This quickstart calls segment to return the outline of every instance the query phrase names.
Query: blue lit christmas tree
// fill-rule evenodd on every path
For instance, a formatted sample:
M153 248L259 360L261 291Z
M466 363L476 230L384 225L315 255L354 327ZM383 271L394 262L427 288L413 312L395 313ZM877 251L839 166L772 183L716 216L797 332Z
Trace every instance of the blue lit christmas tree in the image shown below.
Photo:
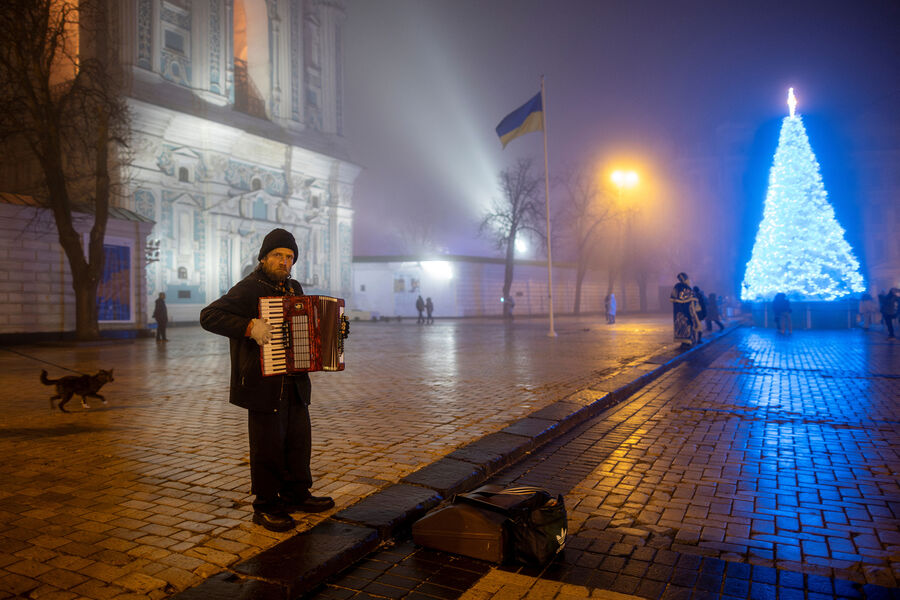
M820 174L820 170L800 116L795 114L796 100L791 87L788 102L791 114L783 120L778 144L770 174L763 216L743 281L741 298L746 301L772 300L776 293L783 292L793 300L828 301L864 291L865 287L858 263L829 202Z

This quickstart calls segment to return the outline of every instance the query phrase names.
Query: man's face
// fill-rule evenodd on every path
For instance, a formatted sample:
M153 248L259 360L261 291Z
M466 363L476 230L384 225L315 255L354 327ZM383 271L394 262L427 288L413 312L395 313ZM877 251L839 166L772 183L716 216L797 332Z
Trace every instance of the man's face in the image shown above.
M283 248L276 248L268 253L264 258L262 262L264 271L267 276L274 281L279 283L283 281L289 276L291 268L294 262L294 254L291 249Z

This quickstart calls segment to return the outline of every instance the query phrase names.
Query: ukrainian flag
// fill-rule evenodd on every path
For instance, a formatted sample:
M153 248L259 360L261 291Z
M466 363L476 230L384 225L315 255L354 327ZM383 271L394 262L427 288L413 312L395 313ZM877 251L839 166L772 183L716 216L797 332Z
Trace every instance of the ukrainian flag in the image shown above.
M527 133L544 130L542 99L542 93L540 92L527 102L505 117L495 129L504 148L512 140Z

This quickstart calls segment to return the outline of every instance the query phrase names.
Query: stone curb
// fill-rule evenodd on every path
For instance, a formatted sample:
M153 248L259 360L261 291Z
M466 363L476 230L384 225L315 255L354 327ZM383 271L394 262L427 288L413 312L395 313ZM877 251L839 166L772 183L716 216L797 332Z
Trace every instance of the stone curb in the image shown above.
M643 387L684 361L696 351L729 334L742 323L734 323L702 345L684 351L667 349L629 366L609 378L534 412L499 431L483 437L412 473L401 480L366 497L349 507L338 512L309 530L302 532L238 564L231 569L212 576L200 584L172 596L176 600L251 598L255 600L291 600L301 597L331 577L351 566L395 536L410 528L413 522L454 494L473 489L504 468L514 463L529 453L624 400Z

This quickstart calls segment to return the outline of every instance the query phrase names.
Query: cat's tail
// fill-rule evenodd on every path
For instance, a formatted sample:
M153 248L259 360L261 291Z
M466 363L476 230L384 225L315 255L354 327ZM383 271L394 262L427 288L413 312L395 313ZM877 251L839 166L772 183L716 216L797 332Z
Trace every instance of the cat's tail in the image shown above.
M46 385L54 385L56 382L56 380L51 380L48 378L48 374L46 370L42 370L41 372L40 379L41 382Z

